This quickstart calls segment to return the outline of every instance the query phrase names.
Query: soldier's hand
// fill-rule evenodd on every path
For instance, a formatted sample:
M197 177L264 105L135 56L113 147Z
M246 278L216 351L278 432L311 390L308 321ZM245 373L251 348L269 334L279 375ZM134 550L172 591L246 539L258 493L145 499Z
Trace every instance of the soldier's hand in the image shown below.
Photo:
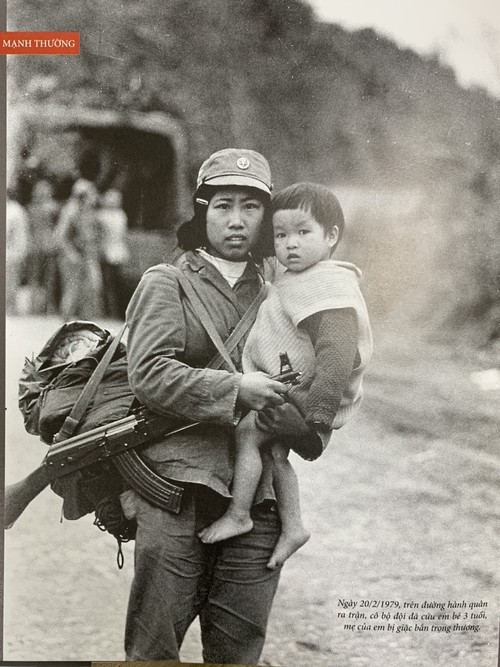
M243 374L238 395L238 402L243 408L257 410L280 405L284 403L284 396L289 389L289 386L272 379L264 373L258 371L249 373Z

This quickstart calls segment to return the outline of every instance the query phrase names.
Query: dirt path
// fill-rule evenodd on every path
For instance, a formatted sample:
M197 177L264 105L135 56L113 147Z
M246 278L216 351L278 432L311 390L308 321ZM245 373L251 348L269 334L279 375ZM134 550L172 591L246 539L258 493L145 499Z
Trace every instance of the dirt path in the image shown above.
M497 509L500 493L500 460L497 449L500 432L500 391L483 392L470 382L470 372L489 367L489 359L461 355L414 340L407 344L394 332L376 331L376 353L366 384L366 397L361 414L339 433L321 460L312 464L293 458L300 477L305 519L313 534L311 541L286 564L272 615L262 664L301 667L378 667L423 666L492 667L496 664L498 615L495 603L500 584L497 557L500 541ZM90 519L59 523L60 500L47 489L27 510L6 537L4 660L123 660L122 640L125 609L133 562L133 545L125 545L125 568L116 569L114 540L93 527ZM363 599L425 602L482 601L488 604L479 632L394 632L344 629L345 620L338 617L340 599L359 601ZM25 353L40 346L56 326L56 321L19 319L8 322L8 428L6 475L8 483L18 479L40 463L44 445L25 433L15 403L15 381ZM198 633L193 627L183 647L184 661L200 662Z

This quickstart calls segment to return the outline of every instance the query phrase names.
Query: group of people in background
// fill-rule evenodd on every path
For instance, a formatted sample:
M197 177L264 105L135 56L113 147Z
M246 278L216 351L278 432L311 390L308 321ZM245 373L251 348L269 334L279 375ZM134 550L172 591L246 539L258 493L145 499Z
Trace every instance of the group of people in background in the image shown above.
M33 187L29 203L22 207L12 191L7 192L6 269L6 306L8 314L60 314L65 321L77 319L93 319L103 316L113 318L123 317L124 309L122 284L124 279L123 268L129 258L127 243L127 216L122 207L122 196L120 190L110 189L100 194L92 180L78 179L73 185L70 196L62 205L54 199L52 183L41 178Z

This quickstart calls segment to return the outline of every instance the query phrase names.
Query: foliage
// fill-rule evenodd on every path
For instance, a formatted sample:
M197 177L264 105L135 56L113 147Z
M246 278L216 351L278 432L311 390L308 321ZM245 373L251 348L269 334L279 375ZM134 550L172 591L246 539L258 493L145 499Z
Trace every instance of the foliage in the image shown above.
M276 188L297 180L314 180L331 185L354 184L360 187L383 187L403 192L409 188L420 188L424 195L421 225L432 237L429 245L443 250L433 267L437 285L427 290L434 299L439 295L442 314L475 317L480 311L487 318L500 302L497 252L493 241L497 230L500 163L499 102L478 89L467 91L457 85L452 71L433 57L423 58L368 30L348 32L335 25L318 22L309 6L300 0L95 0L9 0L10 29L51 30L79 30L82 42L81 57L10 58L11 79L25 96L46 96L67 104L85 104L99 108L116 107L167 111L182 120L189 139L191 176L208 153L226 145L243 145L263 151L271 160ZM398 252L397 242L415 236L408 228L416 222L403 214L402 219L384 219L395 245L386 250L386 254ZM40 83L51 77L56 83L48 93ZM411 242L403 255L410 257Z

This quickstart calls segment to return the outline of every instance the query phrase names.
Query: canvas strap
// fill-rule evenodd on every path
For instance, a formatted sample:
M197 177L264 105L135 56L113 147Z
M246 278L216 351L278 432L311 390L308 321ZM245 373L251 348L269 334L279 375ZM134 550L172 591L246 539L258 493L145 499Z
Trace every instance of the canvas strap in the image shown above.
M233 373L237 372L233 362L230 357L221 337L216 328L205 306L188 279L179 270L178 280L183 292L194 308L195 312L203 327L207 333L218 352L228 367Z
M194 307L197 315L199 319L217 350L218 354L208 363L207 368L218 369L224 361L228 367L233 373L237 371L232 360L229 356L253 324L259 307L267 295L267 288L264 283L259 292L227 340L223 342L206 308L191 282L179 271L178 279L184 294Z
M54 437L53 442L59 442L68 438L74 434L95 394L116 351L127 327L126 322L113 339L76 401L70 413L66 418L60 430Z
M225 348L230 355L254 323L259 307L265 299L267 295L267 287L264 283L259 292L229 337L224 344ZM222 364L222 356L218 354L208 363L207 368L218 369Z

